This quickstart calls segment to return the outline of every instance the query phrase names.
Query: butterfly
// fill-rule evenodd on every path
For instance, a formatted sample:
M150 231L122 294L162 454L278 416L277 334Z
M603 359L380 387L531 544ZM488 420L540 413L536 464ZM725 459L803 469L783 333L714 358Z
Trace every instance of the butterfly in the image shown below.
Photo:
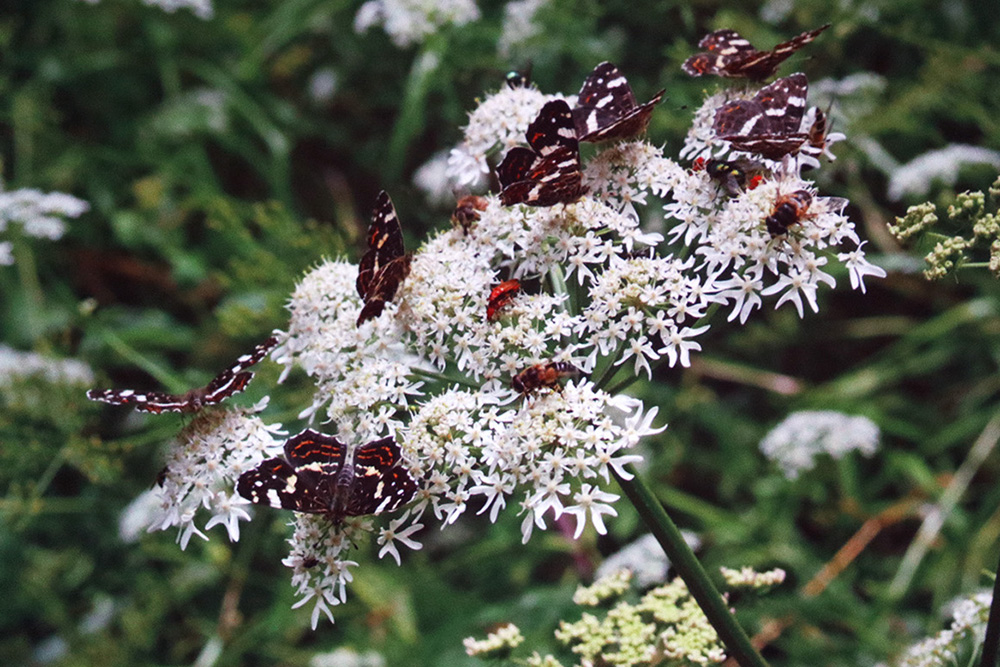
M698 46L707 51L690 56L682 65L682 69L688 74L695 77L707 74L714 74L726 77L737 77L760 81L772 76L783 61L810 42L831 25L827 24L814 30L802 33L791 39L777 45L771 50L759 51L735 31L727 29L715 31L702 38Z
M249 353L239 357L233 365L220 373L207 386L191 390L184 394L177 395L160 392L140 392L130 389L88 390L87 397L91 400L104 402L115 405L129 405L138 410L158 414L164 412L195 412L208 405L216 404L236 393L242 392L253 377L253 373L245 370L263 359L269 351L277 345L277 338L273 336L257 346Z
M530 148L518 147L511 148L497 170L502 189L500 196L501 203L506 206L522 203L532 206L548 206L575 201L584 194L580 169L579 146L572 114L567 103L561 99L545 103L537 116L529 125L526 136Z
M661 90L647 103L638 106L632 90L623 74L610 61L597 65L586 79L579 93L577 105L572 111L576 131L579 141L597 142L610 139L627 138L643 132L647 127L656 104L660 101L665 91Z
M798 73L782 78L763 88L751 99L728 102L716 110L712 128L720 139L730 142L734 149L759 154L768 159L777 160L786 155L796 153L809 136L799 130L805 110L808 82L805 74Z
M372 215L372 221L368 231L368 247L360 262L356 288L364 303L357 320L357 326L381 314L387 302L392 300L400 285L409 273L411 257L405 253L401 228L395 209L386 191L380 191Z
M412 499L417 489L417 483L401 464L401 451L392 436L360 445L349 455L347 446L335 437L307 429L285 441L284 456L266 460L239 477L236 487L239 494L254 503L306 513L322 514L335 524L347 516L359 516L394 511Z

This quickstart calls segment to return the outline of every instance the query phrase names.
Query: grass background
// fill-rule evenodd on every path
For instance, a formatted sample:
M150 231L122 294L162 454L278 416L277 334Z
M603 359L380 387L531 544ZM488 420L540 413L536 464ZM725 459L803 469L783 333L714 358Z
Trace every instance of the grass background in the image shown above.
M910 202L886 199L890 169L874 146L901 162L954 142L1000 149L1000 30L986 1L767 2L551 2L538 16L545 30L504 59L495 54L504 4L481 2L482 21L435 34L421 46L399 49L378 28L357 35L351 26L359 3L318 0L215 0L215 18L206 22L183 10L171 14L128 0L9 0L0 11L0 156L5 187L68 191L92 204L59 243L16 238L17 264L0 268L0 341L17 348L84 359L100 372L100 386L194 387L285 320L283 304L301 273L326 255L358 256L368 208L381 187L392 193L411 245L447 223L448 211L428 205L412 185L413 171L434 153L455 143L477 96L502 84L504 73L531 60L533 81L545 92L574 92L595 63L612 59L627 75L640 100L667 87L648 134L676 155L693 110L717 81L685 78L678 67L706 31L729 26L763 47L829 21L834 26L781 69L806 71L812 81L872 71L885 79L885 90L857 98L836 160L818 175L823 194L846 197L876 260L893 270L864 295L849 291L846 273L838 274L838 289L820 291L821 312L799 319L790 308L759 313L744 327L717 323L701 341L705 351L690 369L665 369L630 390L660 410L670 429L645 443L648 476L677 522L702 536L704 565L784 567L790 580L766 599L741 601L740 618L750 632L781 626L764 655L776 665L869 665L942 624L937 608L956 595L987 586L1000 549L1000 473L995 454L982 465L902 593L888 590L929 503L937 501L997 408L1000 317L996 281L979 270L930 285L919 275L921 248L898 249L884 228ZM168 532L125 545L118 537L118 514L155 479L165 444L182 423L172 416L142 420L86 402L81 393L36 387L33 394L0 394L0 663L78 665L255 664L298 664L340 646L379 651L390 665L476 665L464 656L460 640L508 619L521 625L534 649L549 650L557 618L578 618L570 594L604 556L645 532L625 503L605 538L589 533L576 543L550 531L521 546L517 516L505 516L495 525L469 517L451 530L426 534L425 547L396 568L362 548L348 604L336 608L337 624L308 631L308 610L295 611L283 557L286 515L261 512L235 546L218 534L181 552ZM756 445L769 428L797 409L832 409L869 416L883 429L882 450L873 458L827 462L792 483L761 458ZM867 521L876 537L816 596L802 590ZM269 418L293 428L310 389L294 382L275 394ZM996 176L986 168L963 169L956 189L985 188ZM335 78L334 93L321 101L308 94L317 75ZM278 372L266 363L246 402L259 397ZM414 66L428 52L441 64L424 76ZM937 183L926 196L947 204L953 189ZM774 391L776 375L796 380L793 393Z

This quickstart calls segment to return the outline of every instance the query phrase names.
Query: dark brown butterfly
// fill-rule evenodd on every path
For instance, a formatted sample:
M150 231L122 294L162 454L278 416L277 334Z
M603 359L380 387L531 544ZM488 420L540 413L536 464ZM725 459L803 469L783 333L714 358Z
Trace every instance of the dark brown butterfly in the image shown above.
M797 153L809 137L800 130L806 104L808 82L805 74L798 73L782 78L763 88L751 99L728 102L716 110L712 128L720 139L730 142L734 149L758 154L768 159L777 160L787 155Z
M240 495L254 503L306 513L323 514L334 523L338 523L346 516L359 516L394 511L412 499L418 485L402 465L400 448L391 436L358 446L348 455L348 448L335 437L307 429L285 442L284 456L266 460L240 476L237 483L237 490Z
M772 76L783 61L810 42L831 25L827 24L817 29L799 34L790 40L780 43L770 50L758 51L748 41L733 30L726 29L715 31L703 37L698 46L706 51L690 57L683 63L682 68L687 74L697 77L707 74L713 74L725 77L745 78L756 81L761 81Z
M239 357L233 365L220 373L206 386L194 389L182 394L170 394L156 391L144 392L128 389L88 390L87 397L91 400L104 402L116 405L129 405L137 410L158 414L164 412L195 412L208 405L216 404L236 393L242 392L253 378L253 373L245 370L261 361L277 343L277 338L272 336L248 353Z
M380 191L372 215L372 221L368 231L368 249L361 259L356 284L357 290L364 303L357 320L357 326L381 314L387 302L393 299L400 285L407 276L410 268L410 256L405 253L401 227L393 204L385 191Z
M579 141L595 142L607 140L632 137L645 131L649 123L653 111L666 90L661 90L647 103L639 106L625 77L616 66L609 62L604 62L595 67L584 83L579 93L577 105L572 111L577 134Z
M537 116L529 125L526 136L530 148L520 147L511 148L497 170L502 189L500 196L501 203L506 206L521 203L531 206L549 206L576 201L585 193L580 170L579 146L572 114L568 104L562 100L554 100L545 104Z

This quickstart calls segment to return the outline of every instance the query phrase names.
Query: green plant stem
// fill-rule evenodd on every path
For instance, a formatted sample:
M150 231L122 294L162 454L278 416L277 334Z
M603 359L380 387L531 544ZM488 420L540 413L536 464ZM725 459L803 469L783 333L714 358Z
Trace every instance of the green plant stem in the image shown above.
M619 366L615 364L619 360L627 345L627 338L622 340L612 356L608 358L608 364L604 369L600 377L595 383L596 389L601 389L612 379L619 369Z
M644 521L658 541L729 652L741 667L766 667L767 663L753 647L750 640L728 608L724 600L668 515L649 487L638 475L633 466L627 464L626 469L633 477L627 480L615 473L616 480L626 495L635 506Z
M983 646L980 667L996 667L1000 650L1000 605L997 598L1000 597L1000 563L998 563L994 584L990 611L987 623L985 639Z
M452 383L471 388L479 388L480 385L474 383L466 379L458 378L444 374L417 368L411 368L410 374L427 379L443 382L450 384Z

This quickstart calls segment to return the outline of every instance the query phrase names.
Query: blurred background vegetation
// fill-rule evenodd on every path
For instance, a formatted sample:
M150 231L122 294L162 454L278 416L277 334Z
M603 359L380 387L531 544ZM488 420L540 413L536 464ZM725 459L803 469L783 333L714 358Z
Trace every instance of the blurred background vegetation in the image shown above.
M823 195L848 197L873 259L891 272L862 293L850 291L846 273L820 295L821 312L799 319L790 308L759 313L744 327L716 321L691 369L664 369L629 390L659 408L670 428L643 444L647 475L677 522L700 535L705 566L784 567L790 580L762 601L740 601L740 618L750 633L770 632L764 656L779 665L859 665L886 659L912 640L941 627L940 607L954 596L988 586L1000 552L1000 469L995 452L980 465L926 551L904 558L928 509L937 503L999 406L1000 318L997 281L979 269L931 285L920 276L922 247L899 249L884 226L918 200L946 203L956 190L987 188L997 169L975 164L960 168L954 183L927 175L890 200L889 182L915 158L957 143L1000 150L1000 28L991 2L910 0L613 2L550 0L534 15L539 32L500 54L504 3L480 2L481 19L401 49L378 26L357 34L353 21L361 3L332 0L218 0L208 21L183 8L172 13L131 0L7 0L0 12L0 156L4 188L70 192L91 205L58 242L13 236L15 264L0 267L0 342L15 349L84 360L96 371L96 385L182 390L203 382L286 319L282 306L301 273L327 255L357 258L370 204L381 187L392 193L411 246L448 222L449 203L432 205L412 183L416 168L456 142L477 97L502 85L506 71L532 63L532 80L544 92L574 93L595 63L611 59L626 73L640 100L667 88L648 135L675 156L694 110L719 81L684 77L679 66L705 32L727 26L763 48L829 21L833 27L787 63L781 73L803 70L834 105L835 129L849 135L817 176ZM154 482L165 444L183 423L177 416L145 418L85 401L82 390L37 376L0 382L0 659L5 665L322 664L336 648L378 652L389 665L479 665L463 655L461 639L508 620L519 624L533 647L551 651L557 618L578 618L569 596L603 558L645 531L624 501L605 538L587 534L576 543L552 530L523 545L513 512L494 525L470 517L444 533L432 528L399 569L362 548L348 604L336 608L337 624L308 631L308 609L295 610L284 557L287 516L261 513L233 546L220 533L181 552L170 533L119 535L124 507ZM874 457L828 460L791 483L759 454L757 443L781 418L799 409L830 409L867 416L882 429L882 448ZM294 429L310 388L294 381L274 394L267 418ZM244 404L261 397L278 372L265 362ZM844 546L857 548L818 584L807 585Z

